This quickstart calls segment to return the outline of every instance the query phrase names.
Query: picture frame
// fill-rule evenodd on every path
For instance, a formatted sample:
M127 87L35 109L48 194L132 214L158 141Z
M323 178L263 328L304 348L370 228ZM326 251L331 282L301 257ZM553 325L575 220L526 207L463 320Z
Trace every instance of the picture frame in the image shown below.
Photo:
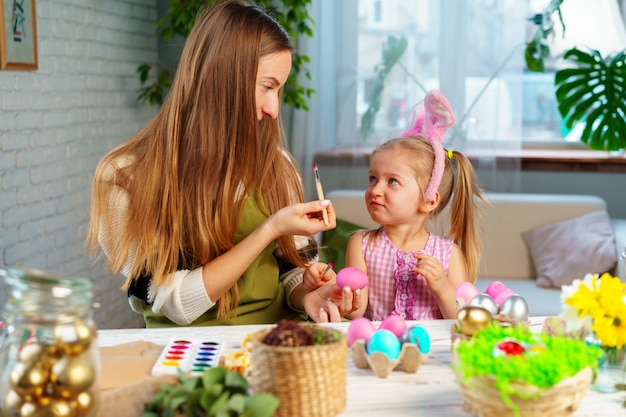
M0 0L1 13L0 14L0 69L5 70L34 70L38 69L37 35L36 24L36 19L35 0Z

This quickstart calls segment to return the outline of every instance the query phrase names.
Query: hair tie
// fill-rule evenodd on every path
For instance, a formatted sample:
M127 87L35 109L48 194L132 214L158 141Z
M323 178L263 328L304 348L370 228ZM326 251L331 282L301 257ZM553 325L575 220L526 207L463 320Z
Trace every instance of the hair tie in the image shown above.
M434 155L434 164L429 183L424 195L426 200L430 201L434 200L437 191L442 179L445 167L445 153L442 144L444 133L455 124L456 119L447 100L439 90L430 90L426 95L422 104L419 108L413 126L404 132L402 136L418 135L423 137L428 140L433 149ZM451 158L452 153L448 150L448 157Z
M449 160L453 159L453 151L452 149L448 149L447 152L447 156Z

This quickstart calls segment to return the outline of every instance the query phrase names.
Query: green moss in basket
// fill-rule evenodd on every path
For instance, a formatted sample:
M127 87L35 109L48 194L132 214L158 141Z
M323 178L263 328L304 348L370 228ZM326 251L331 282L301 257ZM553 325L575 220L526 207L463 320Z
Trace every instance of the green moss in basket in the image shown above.
M495 387L500 391L503 401L513 408L513 404L510 398L511 393L523 399L525 394L516 391L510 383L521 382L541 388L548 388L588 367L595 370L602 352L597 348L587 344L583 341L558 335L550 336L543 333L535 333L523 326L503 326L492 324L476 332L471 339L462 341L454 346L458 359L452 366L461 377L461 382L468 382L473 376L492 376L495 380ZM522 346L524 351L506 355L499 348L502 342L513 342L510 346Z
M151 402L146 404L142 417L172 417L176 416L197 417L236 417L240 416L251 417L271 417L279 406L278 398L268 393L250 394L248 382L240 373L228 370L224 367L216 367L205 370L201 376L191 377L179 370L179 384L175 385L164 384Z

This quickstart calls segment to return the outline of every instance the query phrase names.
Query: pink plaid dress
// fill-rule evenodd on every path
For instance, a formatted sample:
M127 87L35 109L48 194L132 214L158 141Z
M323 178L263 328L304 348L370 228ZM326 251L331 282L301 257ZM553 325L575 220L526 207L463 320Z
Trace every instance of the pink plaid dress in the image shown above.
M369 295L368 306L365 316L373 320L382 320L390 314L396 314L408 320L439 319L443 318L435 298L429 289L425 278L413 271L418 261L413 255L417 253L426 253L438 259L442 264L447 275L453 245L453 241L435 235L431 233L424 248L416 252L406 252L399 249L391 242L383 227L377 240L370 242L374 234L366 233L363 238L362 252L367 266L369 279Z

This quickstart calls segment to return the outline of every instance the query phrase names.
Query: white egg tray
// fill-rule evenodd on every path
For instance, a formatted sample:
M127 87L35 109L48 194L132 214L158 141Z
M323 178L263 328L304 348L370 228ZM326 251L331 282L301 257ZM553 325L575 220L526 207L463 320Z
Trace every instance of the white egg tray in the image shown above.
M371 355L367 354L365 340L356 340L351 347L352 358L356 368L365 369L371 368L377 377L382 378L386 378L395 369L401 367L407 373L416 373L420 365L424 363L428 355L420 352L418 346L412 343L403 343L398 359L392 360L385 354L381 352L375 352Z

